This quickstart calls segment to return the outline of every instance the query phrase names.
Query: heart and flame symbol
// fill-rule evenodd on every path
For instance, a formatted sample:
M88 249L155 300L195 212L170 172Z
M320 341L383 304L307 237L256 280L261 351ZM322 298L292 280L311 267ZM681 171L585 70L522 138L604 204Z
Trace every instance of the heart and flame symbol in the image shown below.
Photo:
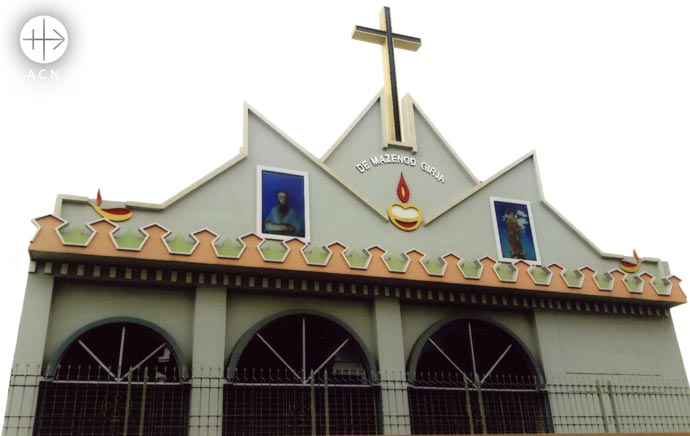
M416 229L421 225L422 219L422 212L416 205L407 204L410 196L410 191L402 173L401 173L397 189L397 195L401 202L397 202L391 203L388 207L388 215L391 222L400 229L406 231L412 231Z
M637 272L640 268L642 263L641 262L638 255L634 249L632 258L628 257L623 258L619 263L620 268L624 271L628 273L633 273Z
M106 219L110 221L116 222L120 222L125 221L129 219L133 216L133 211L126 208L101 208L102 198L100 188L97 193L97 197L96 204L89 203L97 214Z

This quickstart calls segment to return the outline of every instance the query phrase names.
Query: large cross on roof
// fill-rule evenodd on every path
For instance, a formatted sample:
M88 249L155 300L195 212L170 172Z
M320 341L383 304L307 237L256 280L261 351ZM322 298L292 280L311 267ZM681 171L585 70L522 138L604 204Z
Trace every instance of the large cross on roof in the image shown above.
M392 28L389 7L384 7L380 14L380 30L356 25L353 31L352 38L357 40L379 44L382 48L384 71L384 105L388 130L388 140L392 140L398 143L402 142L400 107L397 90L397 83L394 56L394 47L413 51L417 51L421 45L420 38L393 33Z

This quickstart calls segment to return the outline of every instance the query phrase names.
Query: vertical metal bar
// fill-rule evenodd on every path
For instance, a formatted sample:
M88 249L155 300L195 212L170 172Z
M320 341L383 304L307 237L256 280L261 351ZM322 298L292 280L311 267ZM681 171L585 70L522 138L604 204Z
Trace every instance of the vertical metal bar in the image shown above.
M123 433L123 436L127 436L128 432L129 418L131 402L131 392L132 372L130 371L127 378L127 390L126 394L125 413Z
M24 400L28 397L27 393L31 392L30 388L39 389L39 379L41 375L41 371L40 367L36 368L35 375L30 377L29 365L26 365L26 369L22 372L17 364L16 371L20 373L15 375L14 382L20 389L21 394L20 398L15 430L19 432L24 425L23 422L27 420L32 423L36 415L44 416L46 399L44 395L40 405L37 403L38 399L38 395L31 395L31 405L29 410L34 411L35 415L24 415L25 405ZM22 382L17 381L17 376L24 378ZM6 401L10 401L12 398L9 394ZM57 380L59 372L55 372ZM36 428L40 429L40 427L34 427L34 432ZM8 407L7 411L13 410ZM3 431L2 434L8 434ZM28 380L33 380L33 383ZM41 410L38 410L39 406Z
M15 423L10 427L10 411L13 410L15 395L14 395L16 387L20 386L17 380L19 369L19 365L17 365L12 368L10 378L10 383L7 396L7 403L6 407L7 413L4 420L4 424L2 434L8 434L8 429L18 427L20 423L20 419L17 419ZM38 410L39 406L38 405L34 407L37 415L42 415ZM20 398L23 399L23 392Z
M619 382L619 392L622 391L623 398L622 405L623 406L622 423L625 427L623 430L628 432L635 429L633 422L631 417L634 416L633 411L633 407L630 398L630 391L627 385L627 380L624 379Z
M14 396L13 395L14 388L16 381L16 369L12 368L11 370L9 388L8 386L8 391L6 403L6 408L8 412L12 410ZM10 420L9 413L6 413L3 426L2 434L7 434L9 427Z
M656 387L651 384L646 380L639 380L637 384L641 385L643 398L643 405L645 408L645 419L648 423L650 432L660 433L661 429L665 428L663 423L659 419L661 416L660 412L661 408L659 407Z
M472 334L471 324L468 321L468 331L469 335L470 347L472 362L473 373L473 377L477 386L479 385L479 380L477 376L476 363L474 349Z
M34 383L30 385L29 377L30 372L29 371L30 366L26 364L26 369L22 372L17 364L16 369L19 374L15 373L14 381L16 386L20 388L21 393L17 418L16 421L16 427L12 428L18 432L22 428L25 417L23 413L25 406L25 400L27 396L27 389L31 386L37 389L39 385L40 368L37 368L37 375L33 376ZM34 395L31 410L35 410L36 415L40 416L44 416L45 406L47 400L45 395L44 395L40 404L33 404L38 399L38 395ZM9 391L7 398L7 402L13 400L12 391ZM34 431L41 429L40 422L37 421L34 427ZM58 372L55 373L55 379L59 378L59 366L58 368ZM17 377L23 377L23 382L17 381ZM8 411L12 410L11 405L5 409ZM3 435L7 433L3 430ZM40 412L38 409L40 406Z
M690 429L690 427L686 427L686 424L688 424L688 412L690 409L686 407L688 396L688 389L679 387L671 387L669 390L672 399L671 401L674 406L675 414L678 418L676 421L679 429Z
M317 436L316 425L316 408L314 380L314 372L315 371L311 370L310 379L310 398L311 420L311 436Z
M673 430L684 429L685 419L685 410L682 406L682 400L687 397L687 392L675 386L669 386L665 388L667 405L668 403L671 407L672 415L675 417Z
M614 390L612 385L610 381L607 384L607 389L610 401L611 408L613 416L614 424L616 432L619 433L621 432L618 413L615 396Z
M654 405L653 412L654 416L653 420L654 424L654 432L660 432L666 428L667 422L661 419L662 415L661 414L662 407L660 403L660 398L658 386L649 385L648 387L650 398L651 396L650 402Z
M302 379L304 382L306 375L306 324L304 316L302 319ZM313 371L312 373L312 379L313 377Z
M669 387L664 379L662 384L658 387L658 391L660 396L661 409L660 414L663 412L668 418L669 414L671 419L663 418L667 422L666 431L672 431L677 428L677 423L678 415L673 412L673 406L669 402Z
M596 417L596 413L593 409L595 408L595 399L593 396L596 392L590 389L594 387L580 377L575 377L572 382L573 383L571 392L573 400L573 406L576 412L576 416L580 417L576 428L580 431L585 432L592 432L599 431L600 427L595 421Z
M145 367L144 370L141 402L140 415L139 430L138 435L143 436L144 432L144 424L146 399L147 391L148 371L148 367Z
M327 370L324 370L324 412L325 436L330 436L330 430L329 421L330 417L329 410L329 402L328 379L328 374Z
M606 433L609 433L609 426L603 398L603 395L600 382L597 379L596 384L596 391L599 402L600 410L601 415L605 430Z
M471 401L470 394L468 386L467 378L463 378L464 382L465 397L466 403L466 409L469 420L470 430L470 434L475 434L474 425L474 421L472 413Z
M639 391L635 383L635 381L629 378L628 381L628 389L630 394L629 396L632 408L631 411L631 424L634 426L632 431L639 432L645 429L644 427L645 423L642 415L644 408L640 401Z
M117 377L119 380L122 376L121 371L122 367L122 363L124 346L126 330L126 326L122 326L121 340L119 354L118 368Z
M581 414L578 407L578 399L575 395L577 388L577 382L576 378L568 378L564 380L566 396L564 402L566 407L564 410L569 411L570 423L570 430L575 431L584 425L586 417ZM584 396L584 392L580 394Z
M662 386L661 389L663 408L666 412L668 416L669 413L672 418L668 420L670 427L669 426L670 431L677 430L680 416L680 414L676 411L675 406L674 398L672 388L669 386Z
M479 408L481 420L482 428L482 433L487 435L487 430L486 419L483 401L482 395L481 386L478 375L475 372L474 378L477 389Z

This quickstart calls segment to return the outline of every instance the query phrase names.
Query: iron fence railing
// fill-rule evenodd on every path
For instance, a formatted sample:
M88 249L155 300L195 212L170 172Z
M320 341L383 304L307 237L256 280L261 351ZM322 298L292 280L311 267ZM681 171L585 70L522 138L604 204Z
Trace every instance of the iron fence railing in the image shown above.
M312 374L306 381L297 380L293 375L282 372L259 373L249 371L235 374L224 387L223 406L223 435L309 435L313 434L326 435L364 435L379 434L382 423L382 417L379 409L380 387L362 373L338 373L330 375L325 371L316 375Z
M413 434L450 434L545 433L550 431L550 419L548 411L548 395L544 386L530 377L493 377L482 381L479 377L472 379L456 374L450 376L441 374L418 374L409 385L408 391Z
M155 371L149 374L148 368L133 371L120 379L115 379L101 367L61 368L53 373L48 371L40 375L29 371L12 371L3 434L32 434L37 436L78 435L150 435L187 435L188 424L190 384L179 380L176 374L165 374Z
M197 369L187 378L161 374L154 370L133 371L124 379L113 379L112 373L94 368L61 368L55 372L15 368L11 375L3 435L226 435L230 436L251 435L438 434L690 432L690 389L683 383L662 382L652 377L596 379L570 376L543 382L530 377L511 377L469 378L459 374L367 374L352 371L320 372L305 379L286 371L239 371L229 375L218 369Z

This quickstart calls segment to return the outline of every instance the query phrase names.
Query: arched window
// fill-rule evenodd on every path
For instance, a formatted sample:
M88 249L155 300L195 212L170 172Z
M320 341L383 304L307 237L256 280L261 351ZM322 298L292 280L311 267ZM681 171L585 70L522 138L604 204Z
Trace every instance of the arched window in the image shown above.
M131 322L115 322L101 325L88 329L80 334L66 346L55 367L48 370L46 381L41 383L34 431L34 435L77 434L123 434L126 425L129 434L186 435L189 395L188 385L181 383L180 366L174 348L161 334L146 326Z
M253 332L234 354L228 369L230 383L226 386L224 398L224 435L312 435L312 428L319 434L377 434L379 426L378 393L371 380L371 364L359 342L346 328L326 318L310 314L294 314L275 319Z
M529 355L520 342L504 330L488 322L472 319L460 319L435 326L420 338L413 351L410 362L411 380L409 395L412 430L414 434L525 433L547 432L548 428L546 396L541 387L537 370Z

